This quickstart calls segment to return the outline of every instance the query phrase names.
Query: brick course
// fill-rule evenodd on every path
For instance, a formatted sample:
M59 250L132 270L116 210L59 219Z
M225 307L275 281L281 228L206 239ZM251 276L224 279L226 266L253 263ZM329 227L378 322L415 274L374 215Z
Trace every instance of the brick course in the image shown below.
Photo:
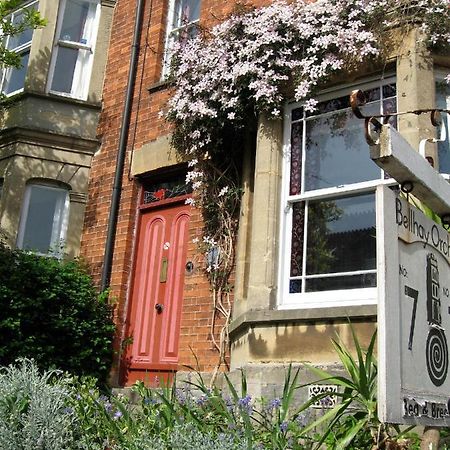
M111 296L117 300L115 315L118 328L118 336L124 336L124 324L126 319L127 301L132 271L133 251L140 186L138 181L129 178L132 151L140 149L144 144L170 132L170 127L159 114L169 95L166 89L157 90L149 94L147 89L160 81L165 38L168 4L167 0L147 0L145 4L145 10L137 75L133 98L133 109L131 119L118 222L111 279ZM91 171L82 245L82 257L89 263L95 280L99 283L103 261L109 211L128 74L134 25L136 1L118 0L116 4L103 91L103 109L98 128L98 135L102 142L101 148L94 158ZM196 365L195 354L202 370L213 370L218 354L213 347L210 334L212 309L208 282L203 274L202 267L204 260L192 242L192 238L200 234L201 220L198 210L194 212L190 226L190 242L188 248L188 260L195 261L195 269L193 274L186 276L179 348L179 365ZM202 0L201 24L208 28L227 16L236 6L235 1ZM260 6L268 1L255 1L246 5ZM120 348L117 340L116 351Z

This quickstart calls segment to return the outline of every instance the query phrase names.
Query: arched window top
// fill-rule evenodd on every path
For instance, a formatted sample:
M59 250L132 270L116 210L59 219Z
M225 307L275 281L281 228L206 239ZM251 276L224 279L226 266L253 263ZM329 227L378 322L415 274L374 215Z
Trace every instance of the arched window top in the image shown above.
M34 178L29 178L26 183L28 187L28 185L39 185L57 189L62 189L68 191L72 190L71 186L68 184L58 180L48 178L36 177Z

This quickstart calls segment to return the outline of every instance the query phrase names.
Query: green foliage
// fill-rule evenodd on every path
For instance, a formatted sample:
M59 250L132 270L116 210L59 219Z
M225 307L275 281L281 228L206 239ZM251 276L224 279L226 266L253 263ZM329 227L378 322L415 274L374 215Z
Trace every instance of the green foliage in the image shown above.
M311 443L302 432L305 425L305 417L300 414L307 407L295 408L293 402L294 393L297 387L298 372L288 368L282 398L269 401L262 399L254 401L247 391L246 376L242 374L239 393L230 379L226 378L227 387L223 390L207 387L200 374L196 374L196 379L184 381L181 388L164 386L157 389L149 388L138 382L133 388L133 395L136 403L132 403L122 395L103 396L95 386L95 381L84 378L74 382L70 406L77 418L75 428L78 448L93 450L102 450L106 447L112 450L175 449L221 450L250 449L288 449L305 450L311 448Z
M72 431L75 418L66 405L66 398L70 394L70 390L64 379L56 377L54 372L46 372L41 375L35 364L28 360L21 360L17 367L11 366L4 368L0 371L0 450L26 450L35 449L58 450L72 450L74 439Z
M345 371L345 376L333 375L313 366L308 366L311 371L320 377L319 382L336 384L341 388L341 392L335 394L342 399L336 406L308 425L303 432L307 432L324 424L326 427L317 444L318 449L324 442L327 449L338 450L349 449L354 450L376 448L393 448L412 448L409 441L403 439L407 436L417 440L415 436L408 434L413 427L402 431L396 426L381 423L378 418L377 411L377 363L374 353L376 336L375 332L366 351L363 350L353 328L350 323L356 355L356 359L339 338L331 341ZM409 447L400 446L404 444Z
M310 368L321 376L320 382L339 384L343 390L338 394L343 400L334 408L312 413L309 406L327 395L322 394L297 407L294 397L299 387L299 372L291 367L287 369L281 397L272 399L253 399L248 392L246 375L242 373L240 382L236 383L225 375L225 388L208 387L198 372L193 381L189 379L177 387L149 388L139 381L133 389L137 405L131 404L125 397L113 396L108 398L100 394L93 384L85 383L77 388L78 398L73 406L79 419L79 425L84 432L82 448L101 449L105 446L112 450L177 449L212 449L215 441L217 449L278 450L345 449L351 450L388 449L417 449L418 439L411 435L406 439L407 430L402 432L397 428L385 426L379 422L376 412L376 364L373 354L375 335L366 353L362 349L354 335L357 358L353 357L347 348L339 341L335 341L335 347L348 376L334 376L315 368Z
M99 392L93 379L84 378L74 381L70 406L73 410L76 417L74 429L77 439L77 448L89 450L134 450L159 449L234 450L246 448L242 441L235 433L221 433L213 427L202 428L200 423L194 419L195 400L191 398L192 402L188 406L178 401L178 389L166 388L156 390L146 389L141 382L134 387L140 401L137 405L130 402L127 397L120 395L105 396Z
M418 450L418 438L394 427L379 423L376 412L376 361L373 354L375 335L365 352L354 334L356 357L338 339L333 343L347 375L331 375L317 368L310 367L320 378L319 382L334 383L341 387L341 402L331 409L311 411L309 407L318 400L325 400L326 393L318 395L300 406L296 405L295 395L299 387L299 371L289 367L286 371L284 383L280 398L268 399L253 399L249 393L245 374L236 382L225 376L225 389L208 388L199 372L195 377L177 385L149 388L139 381L133 388L133 402L121 394L105 395L98 389L97 380L89 377L75 377L46 372L41 376L30 361L21 362L18 368L9 367L0 373L0 450L8 449L137 450L167 450L171 449L196 450L309 450L313 449L380 450Z
M0 242L0 342L0 365L12 364L19 357L33 358L40 368L54 368L82 375L92 375L104 381L109 371L112 357L112 343L114 328L111 309L104 297L98 296L90 277L80 263L75 261L63 262L53 258L39 256L18 250L11 250Z

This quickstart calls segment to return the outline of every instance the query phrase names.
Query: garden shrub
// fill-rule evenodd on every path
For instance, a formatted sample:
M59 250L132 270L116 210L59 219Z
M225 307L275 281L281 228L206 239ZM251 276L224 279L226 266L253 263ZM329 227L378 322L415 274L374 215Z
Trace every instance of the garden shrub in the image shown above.
M72 431L75 417L66 405L66 400L70 390L64 378L55 377L55 373L51 371L40 374L35 364L29 360L21 360L16 367L11 365L0 370L0 450L41 450L71 450L75 449Z
M141 435L137 437L136 442L137 448L144 450L165 450L170 449L197 450L242 450L248 448L245 439L237 437L230 433L223 433L216 435L207 432L203 432L191 424L184 424L180 425L176 425L171 432L166 438L157 436L149 436Z
M54 368L82 375L92 375L102 381L106 379L112 359L112 342L114 331L111 309L105 296L98 295L90 277L84 267L77 261L63 261L53 258L40 256L19 250L12 250L0 241L0 365L7 365L12 363L19 357L33 358L39 367L45 369Z

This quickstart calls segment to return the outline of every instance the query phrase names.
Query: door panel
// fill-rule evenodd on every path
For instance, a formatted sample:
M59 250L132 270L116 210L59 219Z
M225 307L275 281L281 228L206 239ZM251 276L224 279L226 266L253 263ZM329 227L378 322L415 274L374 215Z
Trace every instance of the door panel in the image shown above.
M137 267L140 267L140 273L137 277L137 301L138 311L136 315L139 319L134 322L135 329L133 350L134 362L149 362L153 353L150 344L154 339L154 330L151 325L154 320L154 312L151 308L150 302L145 300L150 296L150 298L158 287L158 279L157 275L160 269L157 265L161 259L165 222L164 218L159 216L144 221L143 238L142 247L140 241L140 250Z
M178 203L169 205L164 208L152 208L141 212L131 298L131 306L128 335L133 337L128 356L128 371L174 370L178 361L178 350L187 248L188 231L190 216L190 206ZM135 379L140 378L135 373L124 378Z
M161 334L161 347L160 352L161 358L161 362L177 362L178 358L178 341L179 333L174 333L173 330L180 330L181 308L181 301L176 301L176 299L181 299L183 295L184 281L184 275L186 260L188 228L190 216L184 213L182 213L177 216L172 225L170 242L174 244L169 247L168 268L168 277L165 292L164 303L167 313L163 319Z

